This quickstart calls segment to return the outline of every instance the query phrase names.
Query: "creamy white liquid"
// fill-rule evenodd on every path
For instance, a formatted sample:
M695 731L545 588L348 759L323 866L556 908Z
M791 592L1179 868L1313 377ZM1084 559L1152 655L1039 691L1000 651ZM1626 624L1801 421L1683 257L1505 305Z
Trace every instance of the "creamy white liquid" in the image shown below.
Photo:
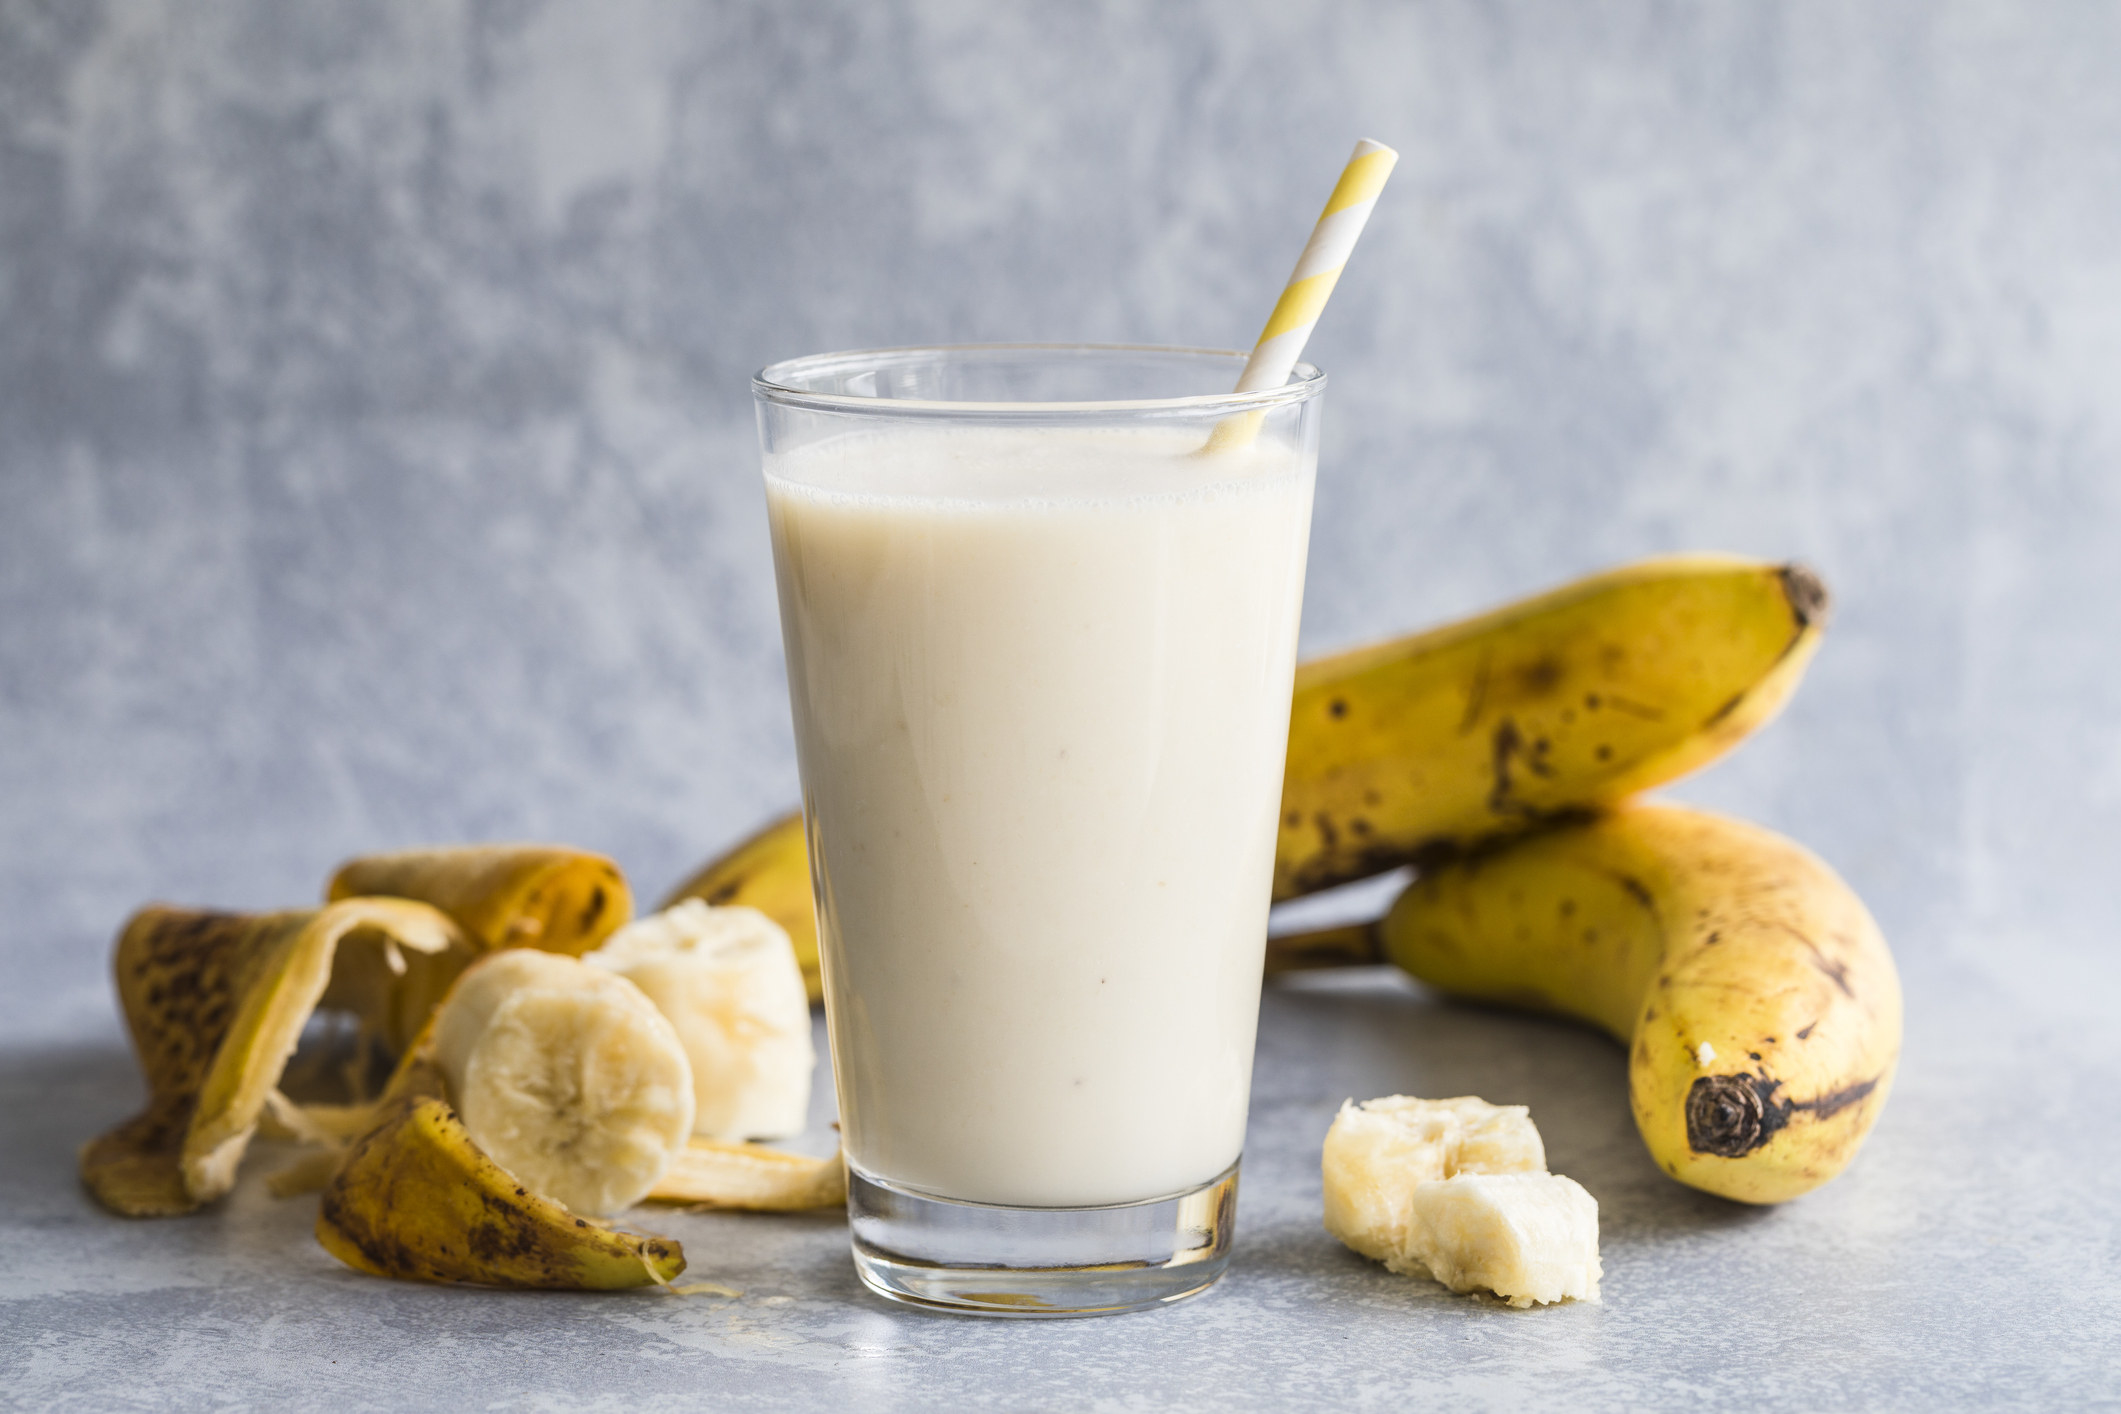
M767 459L767 487L794 714L816 867L835 1072L848 1155L866 1173L944 1197L1027 1207L1129 1202L1189 1189L1235 1162L1243 1141L1312 491L1310 459L1279 446L1199 457L1200 432L961 429L854 434Z

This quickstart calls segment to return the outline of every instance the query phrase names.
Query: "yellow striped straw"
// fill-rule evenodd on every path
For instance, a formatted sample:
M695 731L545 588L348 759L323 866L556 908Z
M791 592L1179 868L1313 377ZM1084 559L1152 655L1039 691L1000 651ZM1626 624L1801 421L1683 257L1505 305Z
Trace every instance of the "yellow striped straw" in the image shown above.
M1399 157L1394 149L1368 139L1359 140L1235 386L1239 394L1282 386L1288 379L1376 203L1379 194ZM1247 445L1255 436L1264 414L1254 411L1224 420L1216 427L1204 451Z

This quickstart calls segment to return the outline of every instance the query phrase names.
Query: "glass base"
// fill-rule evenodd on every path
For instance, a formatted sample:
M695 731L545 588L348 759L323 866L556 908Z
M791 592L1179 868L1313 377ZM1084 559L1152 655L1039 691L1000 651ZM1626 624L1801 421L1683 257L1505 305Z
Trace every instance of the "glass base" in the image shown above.
M947 1200L911 1191L864 1174L849 1164L849 1208L854 1263L865 1286L892 1301L938 1310L1015 1318L1055 1318L1114 1314L1175 1303L1208 1289L1228 1266L1234 1227L1238 1164L1194 1191L1130 1204L1076 1208L1023 1208Z

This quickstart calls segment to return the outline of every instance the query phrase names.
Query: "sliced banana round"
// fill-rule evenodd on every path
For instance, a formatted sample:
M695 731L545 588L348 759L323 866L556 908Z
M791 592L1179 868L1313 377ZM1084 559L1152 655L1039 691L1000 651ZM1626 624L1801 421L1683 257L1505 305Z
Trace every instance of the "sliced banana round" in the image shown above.
M532 1190L587 1216L609 1217L640 1201L655 1185L687 1143L695 1115L691 1068L673 1027L639 989L617 976L556 955L513 949L484 959L465 974L436 1019L436 1061L467 1130L480 1149Z
M696 1103L695 1133L721 1141L780 1138L805 1128L815 1060L809 1005L801 971L789 935L767 915L748 906L712 907L699 900L690 900L623 928L584 961L635 983L673 1024L693 1069Z

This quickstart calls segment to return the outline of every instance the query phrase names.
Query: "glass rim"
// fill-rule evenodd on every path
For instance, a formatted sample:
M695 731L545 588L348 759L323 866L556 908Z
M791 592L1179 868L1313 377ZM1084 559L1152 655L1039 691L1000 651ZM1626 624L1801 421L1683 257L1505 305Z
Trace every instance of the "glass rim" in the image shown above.
M1239 366L1250 356L1244 351L1205 347L1115 343L1001 342L896 346L808 355L767 364L751 377L754 396L785 406L873 414L943 414L984 416L1135 413L1144 411L1222 415L1268 409L1306 401L1323 391L1327 375L1311 363L1298 361L1284 385L1258 391L1191 395L1173 398L1014 402L907 399L803 389L782 381L795 375L840 367L883 367L941 354L1005 352L1049 352L1061 354L1175 354L1235 360Z

